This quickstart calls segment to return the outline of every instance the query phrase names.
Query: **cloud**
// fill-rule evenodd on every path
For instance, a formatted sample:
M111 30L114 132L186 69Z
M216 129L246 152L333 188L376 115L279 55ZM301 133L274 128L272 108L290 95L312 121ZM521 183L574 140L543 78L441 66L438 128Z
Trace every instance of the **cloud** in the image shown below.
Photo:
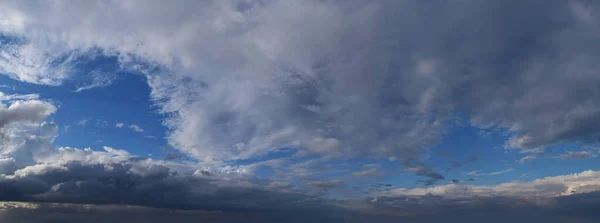
M270 182L258 181L240 171L220 169L212 171L197 169L199 165L190 165L165 161L158 161L134 156L124 150L107 147L100 151L65 147L54 148L52 144L57 134L57 126L52 123L43 123L39 126L12 132L0 159L0 187L4 188L0 194L0 200L93 204L111 204L138 205L174 209L197 209L223 211L266 211L273 212L295 210L318 211L317 207L334 211L338 209L324 200L310 196L298 191L281 191L275 188L266 187ZM313 182L314 187L324 188L326 183ZM330 181L330 185L340 185L339 181Z
M470 156L468 157L467 157L466 161L459 161L455 162L449 167L444 170L447 172L448 172L452 170L453 169L461 167L466 164L468 163L477 161L480 158L477 156Z
M370 177L383 175L382 174L382 173L379 169L375 168L373 168L369 169L355 172L352 173L352 175L360 177L364 177L366 176Z
M568 151L556 157L557 158L565 160L570 159L579 159L594 158L598 156L598 155L592 152L588 151L575 151L577 152L572 151Z
M3 45L1 67L11 78L32 83L58 85L71 76L74 61L99 49L104 54L117 57L122 69L144 74L151 89L151 96L162 112L168 114L165 124L170 130L167 139L170 145L199 160L229 162L259 157L286 147L297 146L306 153L327 155L333 151L340 157L396 158L408 168L418 168L417 174L428 177L430 182L444 178L441 174L421 166L430 148L439 143L456 115L468 117L470 125L483 129L500 128L513 135L505 147L525 151L540 150L549 145L565 141L597 143L600 118L600 93L595 89L600 80L597 49L598 41L597 3L578 1L539 1L514 3L509 7L501 7L496 2L438 2L429 4L419 1L351 1L342 3L335 1L201 1L178 4L129 0L119 1L87 2L67 5L49 1L42 7L24 2L3 2L0 20L2 33L13 41ZM534 159L529 154L522 161Z
M116 128L120 128L127 127L134 131L139 133L143 133L144 131L144 129L139 126L140 125L134 124L128 125L124 123L116 123L115 126Z
M336 179L327 181L319 180L307 180L305 183L307 186L320 189L325 189L325 190L334 188L341 187L344 185L344 181L339 179Z
M10 104L7 108L5 104L0 104L0 128L13 123L30 124L34 124L38 123L42 121L51 114L56 111L56 107L51 104L50 103L38 100L29 100L25 101L16 101Z
M472 171L468 173L467 174L467 175L476 176L491 176L498 175L511 172L515 170L516 169L510 168L505 170L494 172L484 173L480 173L482 172L475 170L477 171Z
M514 182L504 183L497 185L487 186L456 184L452 184L442 185L430 188L414 188L410 189L402 188L395 189L390 191L391 194L407 196L424 196L430 193L434 195L451 198L480 196L485 197L496 197L494 196L523 198L536 197L550 197L562 195L569 195L577 193L586 193L600 190L600 180L596 177L600 176L600 172L589 170L578 173L567 175L556 176L543 178L527 182Z
M34 100L39 98L39 94L18 94L6 95L5 93L1 92L0 93L0 101L5 101L24 100Z
M477 218L472 215L452 215L459 210L469 210L489 216L499 210L505 210L509 213L525 208L535 210L543 209L560 216L560 220L569 220L572 215L587 217L592 216L584 209L571 209L575 203L580 207L593 207L600 199L589 193L600 190L600 172L589 171L568 175L549 177L527 182L514 182L488 186L479 186L460 184L451 184L425 188L392 188L392 185L383 184L376 186L387 189L372 190L369 195L378 196L367 201L357 200L330 200L305 191L291 190L291 185L279 182L259 180L235 167L216 169L200 169L197 164L190 165L137 157L124 150L106 147L102 151L64 147L55 148L51 144L57 135L58 127L55 123L45 122L38 125L25 124L19 129L9 128L9 142L0 160L0 185L3 189L0 193L0 199L43 203L12 206L0 214L0 219L11 220L22 217L26 206L29 219L42 222L51 220L74 221L92 216L105 220L115 216L122 216L117 221L125 221L124 217L131 213L162 216L171 219L197 220L207 216L216 221L226 221L240 222L237 213L243 212L257 218L259 222L297 221L352 222L358 217L363 221L376 222L380 220L387 222L400 219L429 221L432 216L446 219ZM304 180L304 185L317 192L343 190L347 183L340 179L328 180ZM289 168L308 167L323 159L296 165ZM517 218L512 215L500 215L506 219ZM425 167L413 171L427 173ZM534 211L538 218L546 215ZM124 205L138 205L150 207L133 207ZM374 164L364 168L377 168ZM215 211L207 213L199 210ZM454 210L447 212L438 210ZM48 213L64 213L52 215ZM189 211L175 211L182 209Z
M522 157L519 161L519 163L523 163L528 162L537 158L537 155L530 155Z
M85 80L82 84L81 82L79 87L75 90L75 92L79 92L95 88L100 88L105 87L111 85L116 78L115 74L110 75L112 74L105 72L93 71L88 74L88 76L90 77L86 78L91 80Z
M140 128L138 125L134 124L133 124L129 126L129 128L136 132L140 132L138 133L144 132L144 129Z
M88 121L89 120L83 119L79 121L75 124L78 126L82 126L81 127L86 125Z

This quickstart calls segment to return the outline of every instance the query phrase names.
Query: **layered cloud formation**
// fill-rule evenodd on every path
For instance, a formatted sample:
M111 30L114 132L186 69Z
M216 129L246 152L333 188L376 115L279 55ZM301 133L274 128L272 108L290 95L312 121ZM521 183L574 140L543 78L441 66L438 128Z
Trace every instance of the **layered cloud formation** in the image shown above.
M275 1L234 0L212 1L108 1L76 2L56 1L17 1L0 3L0 71L13 79L28 83L55 86L82 78L74 75L79 61L101 56L115 58L120 70L143 75L150 87L152 100L166 117L163 123L169 128L166 138L177 155L163 161L134 156L123 150L106 147L101 152L83 148L57 147L52 145L58 133L56 124L47 119L58 107L33 95L1 95L0 124L3 139L0 161L0 199L31 201L146 205L156 207L239 211L330 210L334 215L352 209L375 213L379 210L406 210L416 200L424 210L466 203L477 204L505 197L511 201L535 197L551 203L561 199L552 197L598 190L598 172L590 171L526 182L484 186L452 184L423 188L382 188L368 193L368 199L355 203L323 196L323 191L346 190L344 179L310 179L308 171L335 171L324 166L338 160L361 158L397 161L408 171L425 178L422 182L429 187L446 177L425 163L431 150L458 123L485 130L497 129L511 136L504 144L505 149L515 149L522 153L521 161L530 161L544 153L546 147L564 142L592 145L600 142L600 33L599 4L591 1L375 1ZM115 77L113 71L91 70L74 92L110 85ZM351 173L356 177L378 177L384 172L374 165ZM597 151L566 151L559 159L595 157ZM266 166L275 172L273 180L258 179L253 174ZM290 159L281 158L264 160L268 154L289 153ZM132 131L145 132L139 125L128 125ZM308 157L306 162L289 161ZM190 160L177 160L185 154ZM527 208L539 205L527 203Z
M199 159L231 160L245 159L287 146L303 147L307 153L342 153L348 156L403 157L405 164L411 166L422 152L439 141L451 118L458 114L467 114L472 125L483 128L501 127L515 135L506 146L532 152L561 141L596 142L598 101L596 87L599 80L597 61L598 22L596 18L596 6L588 2L570 1L532 1L523 3L457 2L437 3L378 1L373 2L351 1L346 3L311 1L205 1L176 4L160 2L110 1L69 4L59 1L36 4L25 2L3 3L2 28L4 35L15 43L3 45L4 71L19 80L43 84L58 84L69 78L67 69L74 58L84 57L98 49L104 54L118 56L123 67L147 74L152 93L164 112L173 114L166 123L172 130L168 138L173 146Z

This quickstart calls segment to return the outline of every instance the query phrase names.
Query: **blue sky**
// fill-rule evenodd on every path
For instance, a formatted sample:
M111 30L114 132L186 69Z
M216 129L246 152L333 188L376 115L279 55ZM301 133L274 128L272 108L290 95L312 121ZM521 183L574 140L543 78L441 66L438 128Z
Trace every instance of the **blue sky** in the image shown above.
M62 2L0 2L0 187L11 193L0 193L0 201L13 201L136 205L159 208L244 212L304 216L305 211L320 208L321 214L344 222L353 216L372 215L383 222L411 216L427 216L441 209L493 213L488 204L501 202L508 211L516 208L508 204L526 202L526 209L556 211L559 204L577 203L600 192L600 78L599 5L588 1L521 1L512 3L484 1L322 1L304 0L282 1L229 0L219 1L112 1Z
M164 138L166 129L161 122L165 117L157 111L149 97L149 90L144 77L139 75L119 71L118 66L114 60L100 58L92 61L84 61L83 71L74 73L77 78L68 83L58 86L47 86L24 83L13 80L5 76L0 77L3 85L8 86L2 90L7 94L39 94L42 99L50 100L59 106L60 111L49 117L50 120L60 123L60 133L53 144L58 147L65 146L98 149L108 145L117 148L126 148L133 154L140 156L147 156L151 154L162 155L164 148L167 144ZM78 79L85 79L90 70L109 66L109 72L115 73L115 78L109 86L75 92L79 84ZM140 133L134 131L127 126L137 125L144 130ZM125 128L116 128L117 123L125 123Z

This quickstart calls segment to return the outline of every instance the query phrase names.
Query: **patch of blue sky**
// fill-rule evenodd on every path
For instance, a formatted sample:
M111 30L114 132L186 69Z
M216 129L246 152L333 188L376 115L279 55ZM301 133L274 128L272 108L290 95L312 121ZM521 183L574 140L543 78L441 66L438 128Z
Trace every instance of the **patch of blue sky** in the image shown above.
M55 146L67 146L81 148L89 147L96 150L101 150L103 146L107 146L126 150L135 155L144 156L151 154L156 159L162 158L164 152L163 148L167 143L164 137L167 130L162 124L165 115L157 113L157 108L149 98L150 90L143 76L120 70L115 57L91 56L78 60L73 73L61 86L52 86L33 84L16 81L4 75L0 75L0 85L7 86L0 91L17 94L27 94L34 93L39 94L42 100L51 100L58 108L57 112L49 118L56 122L60 127L59 137L55 141ZM92 87L78 92L76 90L91 83L90 76L94 72L103 72L97 75L111 75L111 82L101 86ZM129 126L135 124L145 131L141 132L133 131ZM125 123L124 128L117 128L116 123ZM85 125L76 125L82 120L86 120Z

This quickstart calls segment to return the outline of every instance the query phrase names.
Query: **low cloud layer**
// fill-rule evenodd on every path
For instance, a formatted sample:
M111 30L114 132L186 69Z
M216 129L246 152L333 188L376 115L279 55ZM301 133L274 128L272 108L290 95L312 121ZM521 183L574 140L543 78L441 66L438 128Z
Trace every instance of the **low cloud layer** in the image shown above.
M20 216L30 215L31 222L53 220L71 222L92 216L96 219L110 219L114 216L122 216L115 222L122 222L140 215L158 215L148 222L166 218L177 219L186 222L201 219L211 219L215 222L292 222L391 222L404 219L408 221L430 221L434 219L463 219L474 222L482 217L468 213L480 212L490 216L502 215L502 219L525 222L533 218L533 214L523 218L501 214L526 209L556 222L593 219L594 215L583 207L579 209L570 208L568 204L594 205L598 201L596 193L600 190L600 171L587 171L570 175L550 177L527 182L504 183L492 186L481 186L462 184L451 184L425 188L394 188L388 184L373 184L380 189L364 191L369 199L340 199L329 196L324 192L342 191L349 186L342 179L316 180L305 179L303 183L307 188L299 188L285 182L259 179L252 174L252 167L228 167L220 170L200 167L196 164L155 160L133 156L127 151L104 146L103 151L51 146L58 129L56 123L45 122L35 125L26 120L5 129L8 137L0 161L0 200L32 202L34 208L16 207L11 202L0 215L0 219L15 219ZM353 176L364 177L377 176L379 165L365 164L362 171L354 172ZM317 164L313 159L288 167L295 171ZM432 172L425 167L410 169L418 174L427 174ZM477 173L481 175L494 175L511 170L489 173ZM302 176L302 172L296 172L291 176ZM137 205L145 207L131 207L122 205ZM272 163L264 165L284 165ZM171 211L167 210L190 210L186 211ZM35 202L44 202L41 206ZM448 212L438 210L456 210Z

